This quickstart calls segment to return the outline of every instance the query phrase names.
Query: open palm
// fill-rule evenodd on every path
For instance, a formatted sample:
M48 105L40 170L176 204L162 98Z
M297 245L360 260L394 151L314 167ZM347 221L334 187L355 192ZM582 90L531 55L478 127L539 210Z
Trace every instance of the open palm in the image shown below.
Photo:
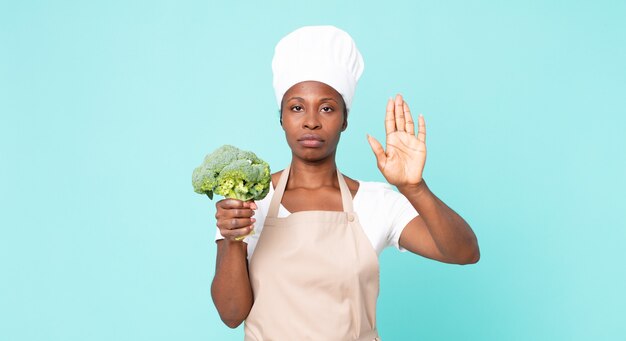
M425 139L426 135L424 118L420 114L418 118L418 135L415 134L415 126L408 105L403 99L401 95L397 95L395 100L389 99L386 110L385 126L387 138L386 139L386 149L384 149L379 141L368 135L368 141L376 157L378 167L387 181L391 184L396 186L415 185L422 181L422 175L426 159L426 148Z

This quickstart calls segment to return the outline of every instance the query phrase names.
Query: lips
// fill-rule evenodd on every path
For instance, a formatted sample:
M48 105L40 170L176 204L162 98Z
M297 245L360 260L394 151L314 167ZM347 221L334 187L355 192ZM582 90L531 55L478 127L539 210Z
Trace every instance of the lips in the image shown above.
M298 141L301 145L305 147L314 148L322 146L322 145L324 141L319 135L313 134L306 134L301 136L298 140Z

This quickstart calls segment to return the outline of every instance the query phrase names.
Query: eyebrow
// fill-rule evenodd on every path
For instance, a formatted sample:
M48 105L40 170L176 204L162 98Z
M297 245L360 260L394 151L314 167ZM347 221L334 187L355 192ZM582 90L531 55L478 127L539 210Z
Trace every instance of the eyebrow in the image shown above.
M333 101L337 103L339 102L333 98L327 97L325 98L321 98L320 101ZM301 97L292 97L287 100L288 101L296 99L294 100L306 101Z

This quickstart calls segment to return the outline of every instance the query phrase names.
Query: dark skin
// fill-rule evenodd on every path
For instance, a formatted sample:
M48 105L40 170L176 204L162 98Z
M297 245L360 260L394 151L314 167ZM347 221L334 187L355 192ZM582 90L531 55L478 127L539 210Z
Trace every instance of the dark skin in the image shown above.
M387 134L386 151L374 137L367 136L376 158L378 167L389 183L396 186L420 214L404 228L399 241L400 246L418 255L443 262L457 264L475 264L480 258L476 237L469 225L457 214L431 192L422 177L426 157L425 134L425 123L421 114L418 121L419 133L415 134L414 123L407 103L399 95L388 101L385 122ZM343 211L341 197L336 171L335 155L341 133L348 127L344 101L339 93L324 83L308 81L296 84L284 94L281 113L282 127L292 152L291 171L282 201L283 206L290 212L313 210ZM234 328L241 324L249 313L253 303L253 295L248 273L247 244L235 239L249 234L254 229L256 204L232 199L223 199L216 204L217 225L225 239L217 241L217 252L216 271L211 289L213 299L221 318L228 327ZM353 198L359 187L359 182L344 176ZM282 171L272 174L272 186L277 184ZM304 141L313 138L314 142Z

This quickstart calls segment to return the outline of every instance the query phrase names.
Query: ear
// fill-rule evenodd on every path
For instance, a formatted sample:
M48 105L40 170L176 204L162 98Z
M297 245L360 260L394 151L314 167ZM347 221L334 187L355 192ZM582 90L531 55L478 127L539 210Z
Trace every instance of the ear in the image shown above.
M341 130L342 132L346 130L348 126L348 112L350 112L346 109L344 112L344 121L342 125L342 129Z

